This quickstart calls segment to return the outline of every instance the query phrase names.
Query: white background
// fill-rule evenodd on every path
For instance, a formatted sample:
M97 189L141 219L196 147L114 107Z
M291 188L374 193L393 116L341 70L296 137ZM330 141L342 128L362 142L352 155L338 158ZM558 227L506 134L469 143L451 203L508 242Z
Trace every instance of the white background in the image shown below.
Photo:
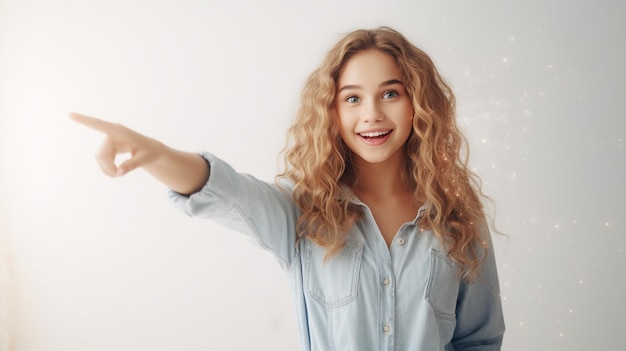
M92 159L102 136L70 122L66 113L76 111L123 123L180 149L213 151L239 170L272 181L304 79L320 63L322 55L343 33L359 27L393 26L430 54L458 95L459 120L471 143L472 166L482 177L486 192L497 201L497 227L508 236L495 236L507 328L504 350L607 350L620 348L626 317L624 210L626 163L624 148L626 75L625 13L619 1L515 1L318 1L314 4L286 1L158 1L0 0L0 351L64 350L297 350L297 336L287 280L273 258L238 235L210 222L188 218L169 206L165 188L140 171L118 180L103 176Z

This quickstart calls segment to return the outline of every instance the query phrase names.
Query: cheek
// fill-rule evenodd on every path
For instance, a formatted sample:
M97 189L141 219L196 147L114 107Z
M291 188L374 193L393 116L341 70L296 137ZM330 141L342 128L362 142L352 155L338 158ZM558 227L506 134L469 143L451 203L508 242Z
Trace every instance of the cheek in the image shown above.
M409 104L403 104L395 107L395 111L393 111L393 115L397 116L398 120L402 122L406 122L410 124L412 124L413 116L413 109L411 105Z
M412 119L414 112L413 107L410 101L411 100L407 100L404 105L404 112L406 116L408 116L409 119Z
M341 111L339 108L337 111L336 118L337 124L339 128L340 133L342 137L347 134L352 133L353 125L352 119L351 119L349 114L344 111Z
M399 115L403 116L402 120L404 124L405 129L407 132L407 134L410 134L410 132L413 128L414 117L412 116L414 115L412 107L410 105L403 108L401 114Z

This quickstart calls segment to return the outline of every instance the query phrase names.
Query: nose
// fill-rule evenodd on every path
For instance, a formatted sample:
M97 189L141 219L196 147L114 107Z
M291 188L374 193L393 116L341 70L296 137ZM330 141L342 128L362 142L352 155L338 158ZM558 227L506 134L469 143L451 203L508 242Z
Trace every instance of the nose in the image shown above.
M364 108L362 112L364 122L372 123L377 122L384 120L385 116L383 110L382 110L379 102L375 99L371 99L368 103L363 104Z

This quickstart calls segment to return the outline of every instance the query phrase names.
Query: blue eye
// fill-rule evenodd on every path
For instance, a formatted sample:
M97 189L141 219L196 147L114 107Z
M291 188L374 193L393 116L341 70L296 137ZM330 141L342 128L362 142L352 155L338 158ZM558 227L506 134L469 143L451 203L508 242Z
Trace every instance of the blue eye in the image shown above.
M389 99L395 97L399 95L397 91L392 90L384 93L382 98L385 99Z
M360 99L358 97L354 96L350 96L348 97L347 97L345 101L349 103L356 103L360 101Z

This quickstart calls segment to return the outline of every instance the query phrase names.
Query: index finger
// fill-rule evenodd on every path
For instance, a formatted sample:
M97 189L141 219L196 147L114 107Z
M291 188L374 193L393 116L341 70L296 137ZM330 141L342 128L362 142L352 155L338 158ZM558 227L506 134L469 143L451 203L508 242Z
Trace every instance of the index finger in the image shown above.
M109 122L96 118L84 115L77 113L73 112L69 114L69 115L72 120L76 122L96 130L101 132L107 134L112 130L113 124Z

